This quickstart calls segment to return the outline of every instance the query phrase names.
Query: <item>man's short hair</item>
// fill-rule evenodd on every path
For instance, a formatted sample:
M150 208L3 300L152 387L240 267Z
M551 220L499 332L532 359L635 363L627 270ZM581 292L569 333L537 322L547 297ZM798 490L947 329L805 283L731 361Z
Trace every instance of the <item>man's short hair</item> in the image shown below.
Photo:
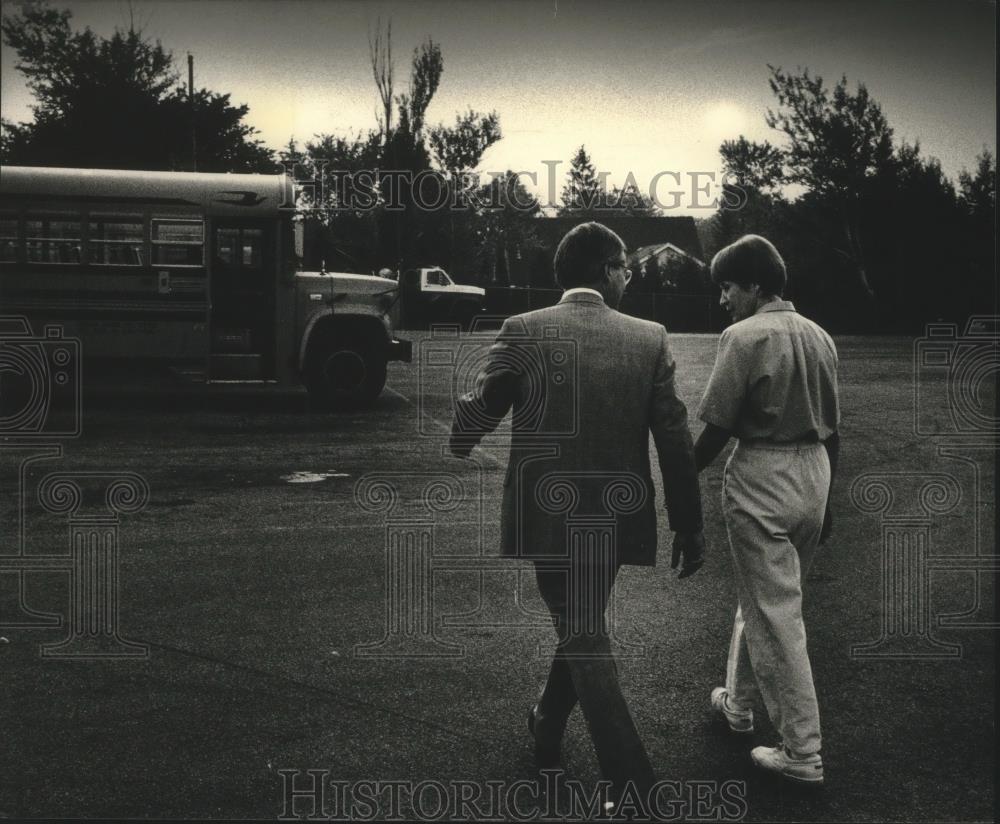
M763 294L781 296L787 283L787 274L784 261L772 243L759 235L748 234L721 250L711 260L711 279L717 285L725 281L745 287L756 283Z
M557 283L564 289L568 289L583 286L594 286L601 283L605 276L605 264L625 251L625 244L617 234L602 224L595 222L587 222L574 227L563 237L556 251L554 261L554 272Z

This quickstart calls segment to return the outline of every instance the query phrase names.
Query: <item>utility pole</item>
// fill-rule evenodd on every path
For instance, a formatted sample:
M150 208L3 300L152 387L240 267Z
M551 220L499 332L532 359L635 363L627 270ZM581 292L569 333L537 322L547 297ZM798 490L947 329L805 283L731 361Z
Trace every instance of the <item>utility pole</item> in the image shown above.
M197 153L196 130L194 89L194 59L192 54L188 53L187 57L188 67L188 90L190 111L191 141L191 171L197 171Z

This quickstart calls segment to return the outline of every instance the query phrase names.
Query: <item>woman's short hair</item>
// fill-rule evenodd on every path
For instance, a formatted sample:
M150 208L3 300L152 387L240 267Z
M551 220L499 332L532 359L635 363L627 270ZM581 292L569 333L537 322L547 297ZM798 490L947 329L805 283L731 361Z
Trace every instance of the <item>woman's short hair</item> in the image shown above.
M564 290L581 286L591 286L601 283L605 276L605 264L625 251L625 244L617 234L602 224L595 222L587 222L574 227L563 237L556 251L554 261L554 273L557 282Z
M772 243L759 235L748 234L721 250L712 258L710 270L712 281L718 286L723 280L745 287L756 283L765 295L781 296L787 283L786 267L782 258Z

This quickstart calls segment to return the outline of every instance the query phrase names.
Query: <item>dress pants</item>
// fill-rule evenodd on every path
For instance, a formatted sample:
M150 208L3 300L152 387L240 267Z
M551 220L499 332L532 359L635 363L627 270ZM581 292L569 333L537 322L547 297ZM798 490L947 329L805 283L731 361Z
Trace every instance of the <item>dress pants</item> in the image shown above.
M802 584L817 549L829 491L830 469L827 452L822 444L750 444L740 441L726 465L723 487L723 507L732 555L739 600L729 649L726 684L732 706L749 709L759 694L785 745L795 754L806 755L820 751L821 742L819 713L807 647L806 633L802 615Z
M538 741L556 745L561 739L571 711L579 701L592 738L602 775L620 790L630 779L641 792L647 792L655 782L652 768L619 685L617 669L611 650L604 614L619 567L616 561L592 556L567 562L537 562L535 566L538 589L551 614L558 638L558 642L547 679L538 702L535 725Z

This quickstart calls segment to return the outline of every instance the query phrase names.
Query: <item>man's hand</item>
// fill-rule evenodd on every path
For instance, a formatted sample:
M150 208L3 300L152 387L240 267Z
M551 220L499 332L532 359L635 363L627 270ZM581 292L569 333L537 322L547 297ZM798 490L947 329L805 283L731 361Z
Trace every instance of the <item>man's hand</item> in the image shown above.
M675 533L673 545L671 568L675 570L683 557L680 574L678 578L682 579L688 577L698 571L704 563L705 557L705 543L703 533L700 529L699 531L690 533Z

